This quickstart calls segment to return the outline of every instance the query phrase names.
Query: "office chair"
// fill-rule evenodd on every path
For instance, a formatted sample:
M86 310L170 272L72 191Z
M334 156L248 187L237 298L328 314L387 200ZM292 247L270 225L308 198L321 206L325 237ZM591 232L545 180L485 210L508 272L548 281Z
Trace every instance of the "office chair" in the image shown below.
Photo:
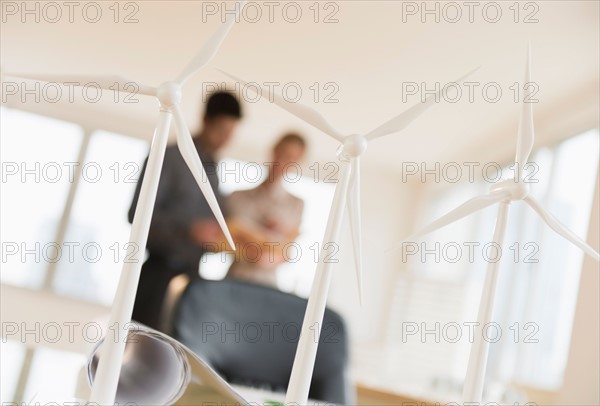
M307 300L268 287L227 279L222 281L197 280L189 284L175 307L171 320L173 337L196 353L213 367L230 383L261 388L276 392L285 392L290 376ZM340 404L353 403L354 396L348 377L348 340L345 326L342 317L330 309L326 309L309 397L313 399Z

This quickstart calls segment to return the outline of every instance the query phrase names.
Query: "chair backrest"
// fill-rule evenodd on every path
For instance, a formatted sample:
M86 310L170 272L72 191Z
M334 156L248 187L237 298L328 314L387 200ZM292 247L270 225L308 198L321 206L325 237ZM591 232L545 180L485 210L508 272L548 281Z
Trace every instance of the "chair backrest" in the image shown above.
M173 317L172 333L174 337L204 359L231 383L252 386L277 391L285 391L288 384L307 301L296 296L267 287L232 280L214 281L197 280L188 285L177 305ZM332 310L326 308L309 397L313 399L347 405L353 397L347 374L348 364L348 339L343 319Z

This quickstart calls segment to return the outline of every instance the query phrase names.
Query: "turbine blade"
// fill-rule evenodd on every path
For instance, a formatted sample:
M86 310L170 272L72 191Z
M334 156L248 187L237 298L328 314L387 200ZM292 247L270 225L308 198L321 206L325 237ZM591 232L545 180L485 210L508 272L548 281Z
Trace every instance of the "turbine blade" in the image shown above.
M235 250L235 246L232 238L227 226L220 208L201 161L182 113L178 105L172 107L174 122L177 138L177 144L184 160L189 168L214 215L232 249Z
M350 228L353 244L353 248L356 271L359 299L361 306L363 302L363 273L362 250L361 206L360 203L360 157L352 159L351 168L351 177L348 192L347 205L350 224Z
M544 209L533 197L527 196L524 200L544 221L548 226L558 234L572 243L588 255L597 261L600 261L600 254L596 251L583 240L571 231L551 214Z
M415 105L399 115L378 127L366 135L367 140L371 140L380 137L403 130L419 116L434 104L435 104L444 91L443 87L437 93L429 96L425 101ZM473 73L479 69L479 66L455 81L455 83L460 83Z
M518 165L519 170L516 175L522 177L522 174L524 167L528 160L533 147L535 138L533 116L533 104L530 99L534 88L531 83L531 54L530 45L528 45L527 54L527 59L525 73L525 80L524 84L525 88L524 98L522 102L519 125L516 150L515 161Z
M42 82L62 84L68 84L69 86L92 87L98 87L104 90L117 91L125 93L146 95L151 96L156 96L157 92L157 88L150 86L144 85L117 75L76 75L54 74L38 74L16 73L7 73L2 76L12 77L18 79Z
M430 233L447 225L457 221L467 216L510 197L509 193L502 192L479 196L467 201L453 210L436 220L415 233L405 238L395 247L398 248L405 242L410 241Z
M285 99L278 94L274 93L269 96L269 100L285 110L337 140L341 142L345 137L336 129L319 113L311 108L298 103L292 103L285 100ZM255 88L260 89L260 96L264 98L264 94L269 95L269 91L263 88L258 83L252 83L251 88L256 92ZM248 87L249 83L233 75L219 69L224 74L243 85Z
M184 70L176 80L181 86L194 74L210 62L214 57L231 29L237 20L246 0L241 0L236 3L236 11L233 15L228 13L226 19L214 33L200 51L195 56Z

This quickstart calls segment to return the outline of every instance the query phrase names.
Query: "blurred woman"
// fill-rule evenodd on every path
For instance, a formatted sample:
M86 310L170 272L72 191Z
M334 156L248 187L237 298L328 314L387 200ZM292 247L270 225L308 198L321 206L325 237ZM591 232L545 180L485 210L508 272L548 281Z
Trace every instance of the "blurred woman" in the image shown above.
M304 202L284 189L283 180L286 170L301 161L305 154L306 142L299 134L287 133L275 145L272 152L272 160L266 180L254 189L234 192L227 198L226 203L236 241L239 245L234 262L229 269L227 277L269 286L276 287L276 268L286 260L283 249L289 243L293 242L298 235L304 206Z

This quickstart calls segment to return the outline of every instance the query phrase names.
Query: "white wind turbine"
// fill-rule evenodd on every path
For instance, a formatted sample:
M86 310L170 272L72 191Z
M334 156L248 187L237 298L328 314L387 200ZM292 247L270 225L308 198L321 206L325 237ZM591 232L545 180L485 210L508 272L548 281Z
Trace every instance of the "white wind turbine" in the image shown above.
M162 83L159 87L142 85L115 75L94 75L4 74L12 77L44 82L86 85L91 84L105 90L115 90L115 84L120 92L141 94L156 97L160 104L160 113L150 150L146 169L132 225L129 242L145 248L171 123L173 118L177 137L177 143L180 151L225 235L230 246L236 249L194 144L180 107L181 89L188 79L211 61L238 17L246 0L239 0L236 5L236 12L227 15L226 19L175 80ZM118 333L111 339L105 339L89 401L101 405L114 405L126 341L142 265L144 249L138 249L133 260L124 263L111 311L108 326L117 326Z
M403 130L422 113L434 104L445 90L444 86L440 91L427 97L425 101L414 106L368 133L364 135L344 135L333 127L329 123L321 114L310 108L298 103L290 103L277 94L271 94L272 101L280 107L328 135L341 143L337 151L337 156L341 164L339 179L337 183L314 278L309 298L285 400L286 404L307 404L309 391L318 345L322 322L326 305L332 270L332 262L323 260L327 257L326 243L338 241L345 207L347 204L354 249L354 256L360 301L362 302L362 270L360 204L360 158L367 148L369 141ZM220 71L245 86L249 83L226 72ZM459 83L477 69L458 79L455 83ZM312 334L313 326L317 326L317 337ZM261 95L268 91L261 88ZM253 90L257 83L252 83Z
M411 241L454 222L498 202L499 206L493 240L500 247L503 243L509 206L512 201L522 200L532 208L547 224L554 231L575 245L595 260L599 262L599 254L542 207L529 193L529 186L524 180L522 175L534 143L534 132L532 104L524 101L531 95L527 90L522 105L515 158L516 168L514 179L508 179L497 182L488 194L473 198L406 238L402 242ZM471 349L463 392L463 402L481 402L482 398L486 367L489 348L489 341L483 339L483 334L476 334ZM493 262L489 261L488 267L481 297L478 318L479 327L491 323L499 274L498 270L500 261ZM525 84L530 83L530 47L528 47L525 77Z

